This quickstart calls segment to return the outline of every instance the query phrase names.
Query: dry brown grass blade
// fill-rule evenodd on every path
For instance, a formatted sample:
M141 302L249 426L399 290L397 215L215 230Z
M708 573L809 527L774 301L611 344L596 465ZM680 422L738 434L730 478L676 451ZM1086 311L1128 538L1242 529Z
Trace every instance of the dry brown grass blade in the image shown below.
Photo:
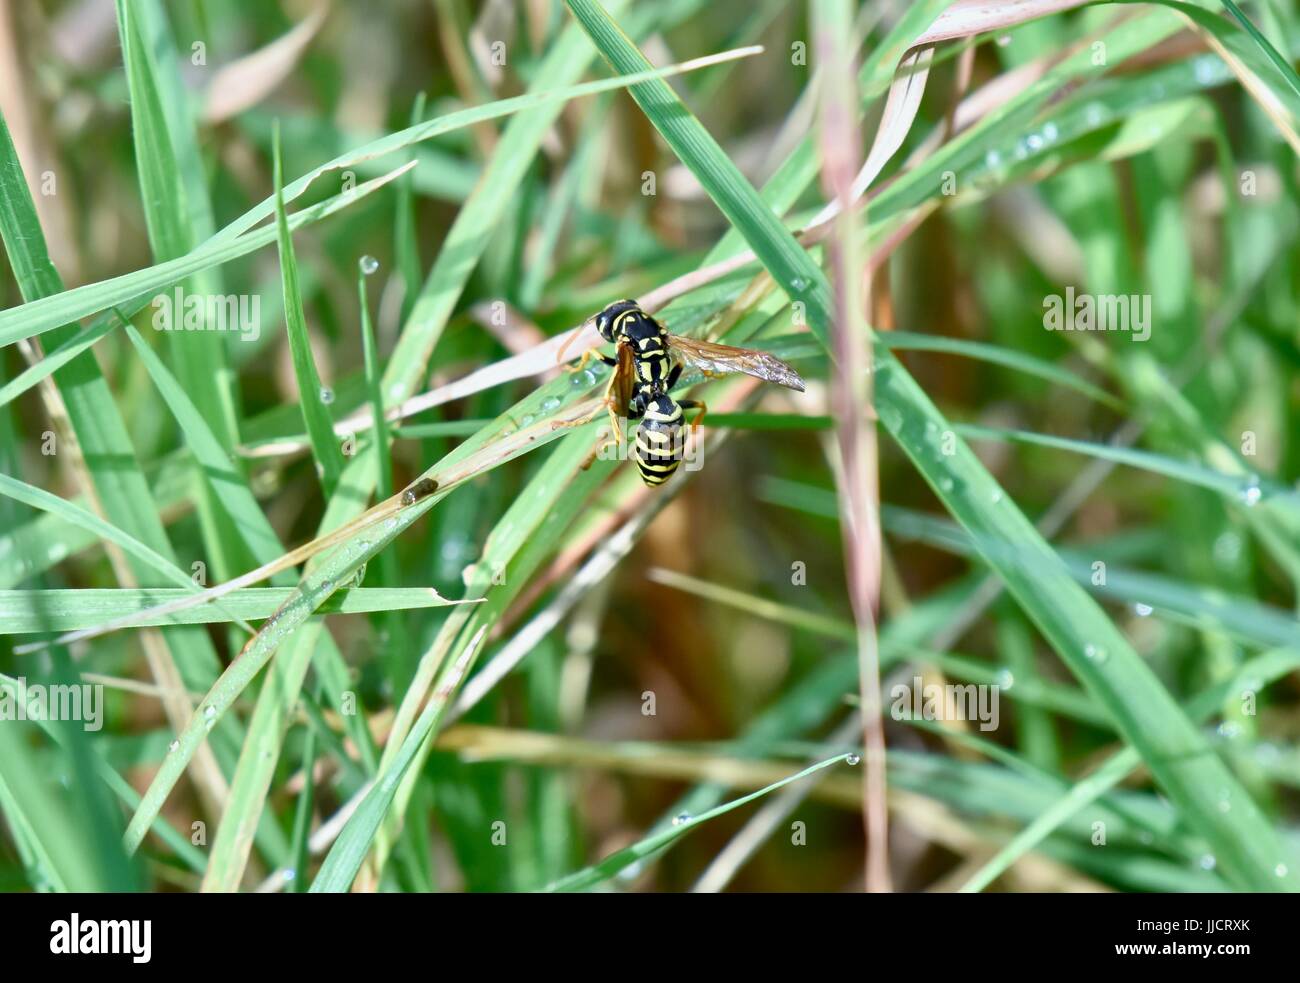
M831 377L831 399L840 456L838 485L848 591L857 628L865 762L863 808L866 839L866 888L873 893L890 891L885 748L875 612L879 594L881 561L876 437L872 404L869 330L865 318L869 281L859 256L858 233L859 213L853 207L857 189L859 133L851 94L857 91L851 55L845 49L848 4L828 3L815 8L815 45L824 71L819 93L819 142L822 184L828 198L839 205L833 228L826 241L827 267L834 297L832 343L835 356ZM918 86L906 86L899 97L898 130L888 130L880 157L892 156L911 122L907 108L910 89L924 87L924 66ZM918 66L924 57L918 51L910 59Z
M262 48L225 65L214 74L207 91L203 115L206 122L214 124L224 121L258 104L279 86L291 73L323 23L329 8L328 0L322 0L312 10L307 17L283 35Z

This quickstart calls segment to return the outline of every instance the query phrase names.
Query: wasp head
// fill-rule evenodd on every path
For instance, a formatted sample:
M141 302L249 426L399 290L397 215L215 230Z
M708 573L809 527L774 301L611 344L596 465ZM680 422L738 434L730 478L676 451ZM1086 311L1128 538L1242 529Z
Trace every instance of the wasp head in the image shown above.
M615 340L614 331L614 325L619 315L627 311L637 309L639 305L635 300L623 299L610 304L597 315L595 321L598 330L604 340L611 343Z

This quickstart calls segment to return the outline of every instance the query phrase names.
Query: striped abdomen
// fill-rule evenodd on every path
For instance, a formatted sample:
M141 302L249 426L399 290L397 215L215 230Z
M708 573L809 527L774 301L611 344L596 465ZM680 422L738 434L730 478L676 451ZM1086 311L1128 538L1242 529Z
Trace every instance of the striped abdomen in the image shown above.
M682 424L683 416L681 407L668 395L659 395L650 400L646 407L643 419L636 433L633 454L643 481L650 486L657 486L666 481L676 470L682 458Z

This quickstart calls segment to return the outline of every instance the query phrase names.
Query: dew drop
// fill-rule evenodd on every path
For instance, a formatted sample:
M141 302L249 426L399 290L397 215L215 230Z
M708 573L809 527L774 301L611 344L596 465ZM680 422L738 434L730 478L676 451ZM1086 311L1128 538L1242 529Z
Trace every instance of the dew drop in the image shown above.
M618 879L627 882L633 881L640 876L644 869L644 865L642 861L636 861L630 864L616 875Z
M1274 873L1276 877L1281 878L1286 877L1289 871L1288 866L1284 863L1278 863L1274 869Z
M991 170L997 168L1001 162L1001 154L996 150L989 150L985 157L985 163L987 168Z
M997 684L1001 689L1006 690L1012 688L1015 681L1013 673L1009 669L1003 668L997 673Z
M179 749L180 745L179 740L173 740L169 745L169 752L175 752Z
M1218 735L1222 738L1230 740L1235 738L1240 734L1241 730L1240 725L1232 721L1224 721L1218 726L1217 731Z
M1251 475L1240 490L1239 495L1240 500L1248 507L1253 507L1261 500L1262 493L1257 476Z
M1004 34L997 37L996 42L998 46L1005 47L1009 45L1011 41L1010 35Z
M1097 127L1103 124L1110 113L1102 103L1090 103L1085 109L1085 118L1089 126L1093 127Z
M855 753L848 753L845 758L846 763L851 766L855 766L859 764L861 759L859 755Z
M329 579L325 579L321 583L319 588L320 592L328 594L334 589L333 581Z
M801 292L807 289L807 283L802 277L796 277L791 280L790 287L796 292Z
M543 412L550 412L560 407L561 401L558 397L550 396L543 401L540 407Z
M1108 657L1104 649L1089 643L1085 648L1085 656L1098 664L1103 664Z
M681 826L691 822L693 817L689 813L683 812L674 817L672 822L674 826Z
M333 391L330 387L322 386L319 393L319 397L322 404L328 405L334 403L335 395Z
M1026 139L1026 145L1029 151L1036 152L1042 149L1044 145L1044 140L1042 136L1038 134L1030 134Z
M1226 531L1216 538L1212 548L1215 559L1223 566L1233 566L1240 560L1242 549L1242 539L1236 532Z
M942 490L946 492L951 492L954 486L951 478L947 477L942 477L939 482L939 485Z
M284 869L281 875L283 881L288 882L292 882L296 877L296 872L291 869Z
M1134 603L1134 611L1137 616L1146 618L1151 615L1154 609L1151 606L1141 602Z
M1215 857L1211 854L1203 854L1199 860L1199 866L1203 869L1208 871L1214 869L1217 862Z
M1053 122L1049 122L1044 125L1043 132L1044 139L1048 142L1052 142L1056 140L1059 134L1058 126Z
M1194 60L1194 73L1197 83L1204 85L1208 85L1220 78L1219 59L1211 55L1206 55Z
M526 414L521 421L521 426L526 427L534 422L534 416L531 414Z
M359 261L359 268L364 275L369 276L375 273L379 268L379 261L371 255L364 255Z
M204 715L206 719L211 720L215 718L216 714L216 707L210 704L204 708Z
M995 488L991 493L990 498L993 503L996 504L1001 502L1003 498L1003 492L999 489Z

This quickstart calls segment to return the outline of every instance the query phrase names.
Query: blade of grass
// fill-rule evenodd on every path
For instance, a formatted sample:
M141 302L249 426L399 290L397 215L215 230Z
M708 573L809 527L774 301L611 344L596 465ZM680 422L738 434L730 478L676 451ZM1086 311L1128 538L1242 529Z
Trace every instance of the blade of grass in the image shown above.
M322 385L312 354L298 280L297 261L284 207L279 129L277 124L274 134L274 174L277 234L287 330L300 405L318 472L326 497L331 496L338 485L343 467L342 453L335 441Z
M160 604L193 593L189 590L166 588L125 589L117 588L22 590L0 590L0 634L72 630L97 624L107 616L119 617L133 611L144 612ZM198 607L159 618L140 617L131 627L219 623L240 619L250 621L269 617L292 596L293 587L247 588L224 596L221 606ZM461 603L441 596L429 588L388 588L376 587L341 590L321 606L321 614L352 614L423 609Z
M585 890L613 877L630 866L660 852L697 826L841 762L852 761L853 754L841 754L816 763L790 776L751 793L712 808L696 816L684 814L675 819L673 826L653 834L589 867L566 876L546 887L545 892L573 892Z

